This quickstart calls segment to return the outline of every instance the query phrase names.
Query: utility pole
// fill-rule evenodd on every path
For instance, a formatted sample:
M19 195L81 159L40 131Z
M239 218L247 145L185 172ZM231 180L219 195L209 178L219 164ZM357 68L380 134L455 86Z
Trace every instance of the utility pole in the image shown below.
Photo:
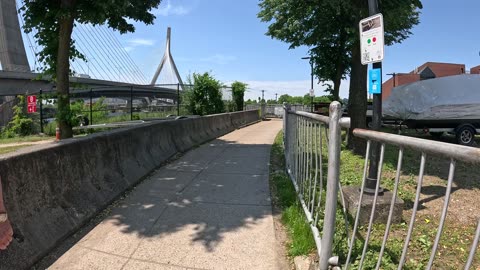
M393 76L393 87L396 87L396 82L395 81L397 73L393 72L395 73L389 73L385 75Z
M365 188L365 192L371 194L375 194L376 190L378 168L379 162L380 151L379 144L373 141L370 161L369 172ZM373 94L373 110L372 127L374 131L379 131L381 127L382 113L382 94L380 93L378 94ZM369 15L372 16L379 13L378 6L378 0L368 0ZM373 63L373 69L382 69L382 62ZM380 188L378 193L382 194L384 189ZM382 81L381 74L380 76L380 84Z
M265 102L264 98L264 94L265 90L261 90L262 94L262 98L261 102Z
M311 57L302 57L302 59L306 60L310 60L311 74L311 86L310 90L311 104L311 112L313 112L313 101L314 97L313 92L314 79L313 66L313 60L312 62Z
M278 98L277 100L278 93L275 93L275 100L277 103Z

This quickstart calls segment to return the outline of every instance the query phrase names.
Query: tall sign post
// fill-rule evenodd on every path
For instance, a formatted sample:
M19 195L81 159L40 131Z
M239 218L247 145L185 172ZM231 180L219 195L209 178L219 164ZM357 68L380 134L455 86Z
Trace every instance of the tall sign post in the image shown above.
M382 109L381 84L382 84L382 61L384 57L384 31L383 18L382 14L378 13L378 4L377 0L368 0L369 12L370 17L364 19L360 21L359 26L361 50L361 64L366 65L372 63L372 69L369 73L368 83L369 89L369 93L373 94L373 111L372 128L377 131L381 129ZM369 173L367 178L367 182L365 188L366 193L374 194L376 190L377 176L380 150L378 143L373 143L370 159ZM378 192L383 193L382 188Z

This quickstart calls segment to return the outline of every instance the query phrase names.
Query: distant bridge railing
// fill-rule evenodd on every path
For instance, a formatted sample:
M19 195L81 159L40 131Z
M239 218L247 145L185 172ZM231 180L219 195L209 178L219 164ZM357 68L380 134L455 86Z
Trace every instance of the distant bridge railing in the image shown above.
M365 139L367 143L363 171L363 176L355 211L352 218L347 212L344 196L340 182L342 165L340 161L342 128L349 128L349 120L341 117L341 111L339 102L333 102L330 106L330 117L303 112L295 112L285 106L284 129L284 141L286 168L296 190L300 202L311 228L318 252L320 270L336 267L340 269L384 269L409 267L407 259L415 250L412 243L424 243L423 248L428 251L429 256L424 258L424 264L417 266L426 269L437 269L444 266L435 263L436 258L443 257L438 255L441 240L449 237L448 232L444 231L448 209L451 199L452 187L457 161L464 162L477 166L480 162L480 149L434 141L360 129L353 130L354 136ZM433 243L423 235L413 234L415 223L422 222L416 212L420 205L427 155L431 155L448 161L448 177L444 196L440 195L444 202L440 212L435 214L427 221L436 224L435 238L432 234ZM401 247L396 254L388 248L400 244L389 241L389 236L400 233L392 230L395 202L398 196L405 149L421 153L415 196L406 234L401 236ZM398 156L388 217L385 227L380 227L384 232L380 234L374 224L378 209L379 191L382 180L386 180L381 170L384 166L385 150L386 145L398 148ZM451 262L463 264L462 269L470 269L475 261L479 264L480 258L475 256L480 236L480 217L474 217L478 224L464 227L463 231L468 230L470 236L461 240L470 242L468 256L450 258ZM372 146L375 142L380 145L380 154L375 195L364 196L364 191ZM367 199L373 202L371 207L367 224L361 224L359 218L362 211L362 205ZM341 232L345 236L343 242L333 237ZM344 205L339 207L337 212L337 204ZM461 267L457 264L454 268Z
M265 104L265 117L279 118L283 118L284 112L284 108L283 104ZM300 104L294 104L290 105L290 110L293 111L310 111L311 108L308 106ZM260 104L248 104L244 106L244 110L260 110L262 109L262 105Z

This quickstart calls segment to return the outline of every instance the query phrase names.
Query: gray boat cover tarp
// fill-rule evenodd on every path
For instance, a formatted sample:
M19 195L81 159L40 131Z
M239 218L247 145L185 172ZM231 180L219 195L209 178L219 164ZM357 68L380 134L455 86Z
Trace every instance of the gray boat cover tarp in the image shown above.
M475 119L480 119L480 75L465 75L460 75L431 79L416 82L396 87L393 89L391 94L384 103L382 111L384 115L404 120L410 119L419 120Z

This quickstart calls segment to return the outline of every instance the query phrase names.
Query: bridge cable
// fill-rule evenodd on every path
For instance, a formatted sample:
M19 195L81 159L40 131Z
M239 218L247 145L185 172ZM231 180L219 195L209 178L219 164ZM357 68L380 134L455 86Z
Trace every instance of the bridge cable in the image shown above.
M120 63L125 69L128 73L130 73L128 77L132 80L133 83L141 83L141 79L137 76L135 76L134 70L131 65L123 59L122 59L121 55L117 52L118 50L113 42L112 38L107 34L104 32L109 30L101 26L100 25L98 30L100 35L102 35L103 39L110 42L106 42L112 52L115 52L115 56L117 56Z
M133 80L134 82L138 84L142 84L143 83L143 79L135 72L135 67L130 63L128 61L120 52L120 50L116 44L115 43L114 39L109 35L108 34L110 29L106 28L107 27L100 26L99 32L105 37L105 41L106 40L112 41L106 43L109 44L111 49L115 52L121 62L126 68L127 71L131 73L130 76Z
M120 42L119 42L118 38L114 35L114 31L107 31L111 36L117 45L117 46L124 57L134 68L137 72L138 76L142 77L142 81L145 85L148 81L145 75L136 64L128 53L124 48Z
M76 31L73 32L75 36L74 37L76 41L78 51L84 55L86 57L87 61L83 61L88 65L89 60L93 62L92 58L93 59L99 58L99 57L95 51L94 52L90 54L89 50L88 46L89 40L84 37L83 33L79 27L76 27ZM93 76L98 79L110 80L110 77L108 73L104 68L104 66L99 64L97 69L97 65L92 65L93 69L94 69L98 72L98 76ZM95 56L90 59L89 59L89 55L91 55ZM87 71L88 69L89 71L89 66L87 66Z
M114 67L112 65L112 57L109 56L109 54L103 46L98 42L99 38L96 32L95 33L93 26L82 25L82 31L84 31L86 36L89 38L89 50L95 52L97 56L94 60L99 60L100 63L104 65L105 69L109 71L109 77L111 81L119 81L116 79L118 75L115 71ZM89 28L87 27L89 27L94 30L90 30L89 29Z
M144 74L143 73L136 64L128 53L124 48L122 44L119 42L118 38L114 35L114 31L107 31L107 32L115 43L119 51L126 61L131 65L133 70L136 71L137 76L139 76L140 77L143 84L146 84L147 80Z
M89 64L90 60L88 60L88 55L86 54L84 49L81 48L84 46L83 41L82 39L76 38L76 45L78 51L86 57L87 57L88 62L84 61L86 60L82 60L86 65L87 63L87 72L86 74L91 77L94 77L98 79L102 79L105 80L105 77L100 74L102 74L97 67L97 66L92 64L92 72L94 68L98 75L99 76L91 76L90 73L90 68ZM102 70L104 69L100 66L100 67ZM92 58L93 60L93 57ZM104 72L105 74L105 71Z
M97 60L98 65L98 66L101 70L98 75L102 78L101 79L113 81L111 77L110 78L111 73L109 69L108 70L108 65L105 64L102 57L101 58L99 54L100 52L96 50L90 50L88 49L89 45L85 45L86 49L87 50L81 53L87 57L87 61ZM91 40L88 37L87 39L83 33L83 30L78 25L78 31L75 32L79 34L79 36L77 36L77 40L80 41L85 44L92 44ZM95 57L93 57L89 60L89 59L88 55L92 55ZM96 68L97 65L92 65Z
M128 77L126 77L122 76L122 71L121 73L120 69L122 66L122 61L119 61L115 54L114 54L110 48L107 48L107 44L110 42L106 42L106 40L103 36L98 30L99 25L95 26L91 25L91 28L93 33L96 37L96 41L98 41L98 44L102 51L104 51L110 60L110 64L112 64L113 63L118 70L118 73L114 73L119 77L118 81L127 82L128 82Z
M116 81L116 73L109 62L110 58L104 48L97 42L100 38L96 35L95 31L89 30L89 28L94 29L93 26L91 27L84 24L80 24L81 31L79 32L85 32L85 34L88 38L88 44L90 44L89 49L87 52L89 52L93 51L96 55L95 59L100 61L100 63L104 66L106 70L108 70L109 74L108 76L110 81Z
M97 43L93 43L99 46L95 46L97 50L98 49L100 49L107 57L104 58L106 59L110 59L110 66L109 64L110 67L113 61L115 63L113 63L118 69L121 65L116 58L116 57L108 52L105 47L106 47L104 42L102 38L101 38L93 25L88 26L90 27L90 28L94 30L89 32L95 36L96 41L100 41ZM121 75L120 69L118 73L113 72L113 74L118 75L118 80L120 83L121 79ZM88 27L85 25L83 26L86 28ZM125 80L121 81L124 82L124 81Z

